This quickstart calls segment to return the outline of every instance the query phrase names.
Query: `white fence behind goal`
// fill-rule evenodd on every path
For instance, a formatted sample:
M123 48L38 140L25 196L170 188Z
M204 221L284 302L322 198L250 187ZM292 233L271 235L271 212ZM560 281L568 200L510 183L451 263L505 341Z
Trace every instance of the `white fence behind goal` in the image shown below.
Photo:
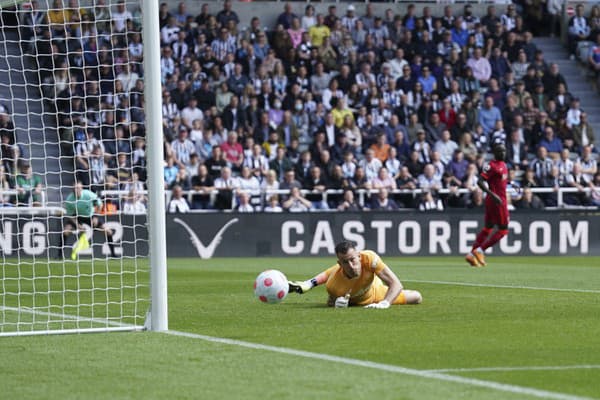
M0 130L2 162L0 168L0 335L39 334L143 329L150 306L150 282L149 237L146 220L117 213L106 217L106 225L113 233L116 256L112 258L103 232L92 232L88 225L63 241L65 202L76 180L98 194L107 189L126 190L130 195L125 199L101 198L103 204L99 212L111 213L110 204L123 209L125 201L145 202L139 192L146 190L146 127L155 126L145 120L144 79L141 2L105 0L106 7L100 1L38 0L38 5L17 0L4 0L1 4L2 16L0 38ZM71 257L78 234L86 230L92 246ZM167 288L163 281L157 286Z

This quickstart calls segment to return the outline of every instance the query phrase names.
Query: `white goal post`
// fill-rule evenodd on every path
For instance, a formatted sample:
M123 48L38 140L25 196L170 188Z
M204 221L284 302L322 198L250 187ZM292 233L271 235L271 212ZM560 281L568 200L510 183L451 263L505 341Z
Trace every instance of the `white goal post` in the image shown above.
M1 0L0 8L0 336L31 335L146 330L168 330L165 215L162 155L163 147L159 25L158 1L143 0ZM145 213L128 214L124 202L141 202ZM127 191L128 196L114 198L102 195L105 190ZM82 184L85 193L80 194L77 184Z

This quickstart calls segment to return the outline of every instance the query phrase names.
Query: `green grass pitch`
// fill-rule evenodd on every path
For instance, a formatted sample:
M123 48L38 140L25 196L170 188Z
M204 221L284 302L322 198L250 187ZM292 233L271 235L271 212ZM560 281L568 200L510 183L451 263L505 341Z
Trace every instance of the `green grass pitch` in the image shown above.
M318 399L516 399L549 398L577 400L600 397L600 257L488 257L488 268L471 269L458 257L420 258L384 258L407 288L420 290L425 301L419 306L395 306L387 310L367 310L360 308L338 310L325 307L326 292L321 286L302 296L291 293L280 305L264 305L253 297L252 286L255 276L264 269L277 268L291 279L306 279L333 264L334 258L239 258L203 260L169 259L169 329L199 335L190 337L145 332L0 338L0 399ZM126 262L100 268L93 287L114 287L120 278L100 269L127 268ZM95 311L93 307L82 310L100 315L114 304ZM125 284L141 277L133 273L125 275ZM95 300L113 299L110 290ZM209 337L232 339L228 342L211 341ZM261 344L267 347L249 348L246 344ZM3 290L9 290L14 281L7 281ZM81 300L89 302L87 295L82 291Z

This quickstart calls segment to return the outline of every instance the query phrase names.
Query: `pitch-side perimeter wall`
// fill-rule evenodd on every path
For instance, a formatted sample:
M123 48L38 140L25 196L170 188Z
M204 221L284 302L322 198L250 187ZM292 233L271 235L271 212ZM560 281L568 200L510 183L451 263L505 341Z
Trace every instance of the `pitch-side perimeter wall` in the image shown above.
M392 212L365 212L359 213L246 214L234 213L171 214L167 216L167 248L169 257L197 257L201 258L222 257L315 256L333 255L335 243L343 239L353 240L362 248L370 248L386 256L409 255L456 255L466 253L482 224L481 213L449 212L440 213ZM600 255L600 211L564 211L560 212L513 212L509 235L493 251L508 255ZM59 239L58 221L31 216L9 217L5 216L0 219L0 251L3 257L54 257ZM149 253L144 216L108 217L108 226L116 231L117 253L126 257L145 256ZM96 256L110 254L101 234L95 233L93 250ZM81 254L82 258L90 257L91 249Z
M167 216L167 240L169 257L199 257L203 258L233 256L317 256L334 255L334 244L343 239L353 240L362 248L372 249L383 255L456 255L468 252L483 221L479 213L451 212L438 213L364 212L358 213L247 214L203 214ZM494 251L509 255L600 255L600 212L571 212L535 213L529 212L513 213L509 234Z

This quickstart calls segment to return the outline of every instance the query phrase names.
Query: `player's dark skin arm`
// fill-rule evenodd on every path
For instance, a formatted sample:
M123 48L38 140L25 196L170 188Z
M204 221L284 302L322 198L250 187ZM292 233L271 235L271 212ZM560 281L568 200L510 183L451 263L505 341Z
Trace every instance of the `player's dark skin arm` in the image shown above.
M491 196L495 203L499 205L502 204L502 199L496 194L491 191L488 186L485 180L481 177L479 177L477 183L478 187L489 196Z

